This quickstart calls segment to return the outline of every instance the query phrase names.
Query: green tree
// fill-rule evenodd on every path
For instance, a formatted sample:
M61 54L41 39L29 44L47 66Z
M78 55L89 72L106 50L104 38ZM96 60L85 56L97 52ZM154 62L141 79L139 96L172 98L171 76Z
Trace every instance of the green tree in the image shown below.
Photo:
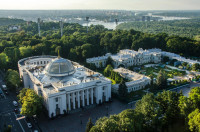
M167 125L166 126L173 123L173 122L181 116L179 116L180 111L179 104L179 96L181 95L176 92L168 91L163 91L162 93L158 93L156 97L156 99L158 103L162 113L163 119L163 125Z
M183 62L182 65L182 66L186 67L188 63L187 62Z
M157 76L157 85L158 89L163 89L167 88L167 77L164 71L162 70L160 70Z
M5 53L1 52L3 53L0 53L0 69L6 69L7 65L9 61L8 57Z
M104 121L101 128L102 132L118 132L119 130L117 121L116 121L113 119L108 119Z
M194 105L194 108L199 108L200 110L200 87L196 87L192 89L189 94L189 99L191 100L193 105Z
M21 83L20 80L19 73L17 71L10 69L6 72L5 80L6 80L7 87L11 90L15 91L17 86L18 87L19 87Z
M200 132L200 110L198 109L196 109L196 110L189 114L188 118L189 120L188 124L189 126L190 131L199 132Z
M195 71L199 70L200 66L198 63L196 63L192 65L192 70Z
M140 115L141 120L142 118L143 129L146 131L151 131L155 129L153 128L159 129L157 128L161 127L162 120L159 120L159 117L162 117L162 114L161 109L159 105L156 100L155 96L151 93L144 95L141 100L137 101L135 109L135 113L138 115Z
M120 82L118 91L119 95L120 96L124 98L127 96L128 92L127 87L125 83L125 81L121 80L121 82Z
M24 47L20 47L19 50L20 50L20 54L22 58L31 56L32 54L32 48L29 46L26 47L25 45Z
M82 57L84 58L88 58L93 56L93 50L94 52L93 48L93 45L91 44L84 44L81 46L82 52Z
M7 128L4 128L4 132L11 132L12 128L12 126L10 125L8 125Z
M191 67L188 63L186 66L187 71L188 70L192 69L191 68Z
M90 132L90 130L93 126L93 124L91 120L91 119L90 117L86 126L86 132Z
M26 116L30 117L34 115L39 115L42 110L42 98L35 93L34 90L30 89L29 88L26 92L26 95L23 97L22 102L22 107L21 114Z
M163 58L163 62L165 63L169 61L169 57L165 56Z
M111 57L110 56L107 58L106 65L111 65L113 68L113 61Z
M103 71L104 76L108 77L111 76L111 72L113 71L113 67L110 65L106 65L108 66L104 69L104 73Z
M20 90L19 94L17 96L18 98L20 103L23 104L23 99L26 95L26 93L28 89L29 88L22 88L24 89Z

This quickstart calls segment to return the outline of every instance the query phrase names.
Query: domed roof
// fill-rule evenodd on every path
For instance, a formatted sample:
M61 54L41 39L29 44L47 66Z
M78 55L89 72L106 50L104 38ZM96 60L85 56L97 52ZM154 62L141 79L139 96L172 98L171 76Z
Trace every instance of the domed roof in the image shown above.
M46 74L50 76L64 76L73 74L75 71L75 70L72 64L69 60L62 58L59 57L54 59L46 66L45 70Z

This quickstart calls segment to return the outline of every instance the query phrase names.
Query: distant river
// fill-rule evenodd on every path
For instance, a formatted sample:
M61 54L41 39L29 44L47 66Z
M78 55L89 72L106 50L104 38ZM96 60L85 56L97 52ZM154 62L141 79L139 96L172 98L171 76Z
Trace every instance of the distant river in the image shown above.
M117 26L115 22L106 22L93 19L93 20L90 21L88 25L89 25L89 26L93 24L94 25L102 25L106 28L111 29L116 29L116 25ZM170 17L166 16L152 15L152 17L159 17L160 18L159 21L163 21L176 20L182 20L189 19L191 18L181 17ZM87 23L84 23L81 25L86 26L87 26ZM118 24L125 23L123 22L118 22ZM127 21L130 22L132 21Z
M103 25L105 28L110 29L116 29L116 25L117 26L115 22L107 22L95 20L96 21L90 21L88 24L88 26L93 25ZM86 26L87 26L87 23L84 23L81 25ZM123 22L118 22L118 24L125 23Z
M191 18L183 17L174 17L164 16L156 15L152 15L152 17L157 17L161 18L160 21L164 21L175 20L184 20L189 19Z

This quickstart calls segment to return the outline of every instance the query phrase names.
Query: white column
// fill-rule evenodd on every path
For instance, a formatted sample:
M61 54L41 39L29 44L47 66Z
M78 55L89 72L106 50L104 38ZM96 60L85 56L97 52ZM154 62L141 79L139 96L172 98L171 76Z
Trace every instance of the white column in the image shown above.
M109 94L108 96L109 92L108 89L109 89L106 85L105 90L106 101L109 101Z
M85 90L81 91L82 95L82 106L85 106L85 100L84 95L84 91Z
M79 92L78 90L77 95L78 107L79 109L80 107L80 97Z
M70 93L66 96L68 96L68 110L71 110L71 106L70 97Z
M95 91L96 103L99 104L99 98L98 91L99 91L97 86L95 89Z
M91 96L91 104L93 104L93 89L92 87L90 92Z
M89 90L87 88L87 94L86 92L87 96L87 105L89 105Z
M101 86L99 87L98 88L98 93L100 102L102 103L103 92L102 88L104 87Z
M73 101L73 109L75 109L75 96L74 91L72 95Z

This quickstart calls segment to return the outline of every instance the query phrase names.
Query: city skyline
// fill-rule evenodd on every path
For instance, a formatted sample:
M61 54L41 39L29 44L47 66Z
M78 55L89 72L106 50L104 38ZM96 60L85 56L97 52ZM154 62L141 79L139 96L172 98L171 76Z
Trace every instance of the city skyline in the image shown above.
M19 1L13 0L7 0L9 1L5 1L1 2L0 9L3 10L51 10L51 9L55 10L80 9L98 9L96 10L103 9L107 9L114 10L112 9L127 10L200 10L200 1L196 0L166 0L168 1L160 0L150 0L152 1L146 0L128 0L124 1L120 0L108 0L110 1L102 0L67 0L69 1L61 0L57 0L56 2L53 0L41 0L43 1L35 0L28 0L30 1L24 0L17 0Z

